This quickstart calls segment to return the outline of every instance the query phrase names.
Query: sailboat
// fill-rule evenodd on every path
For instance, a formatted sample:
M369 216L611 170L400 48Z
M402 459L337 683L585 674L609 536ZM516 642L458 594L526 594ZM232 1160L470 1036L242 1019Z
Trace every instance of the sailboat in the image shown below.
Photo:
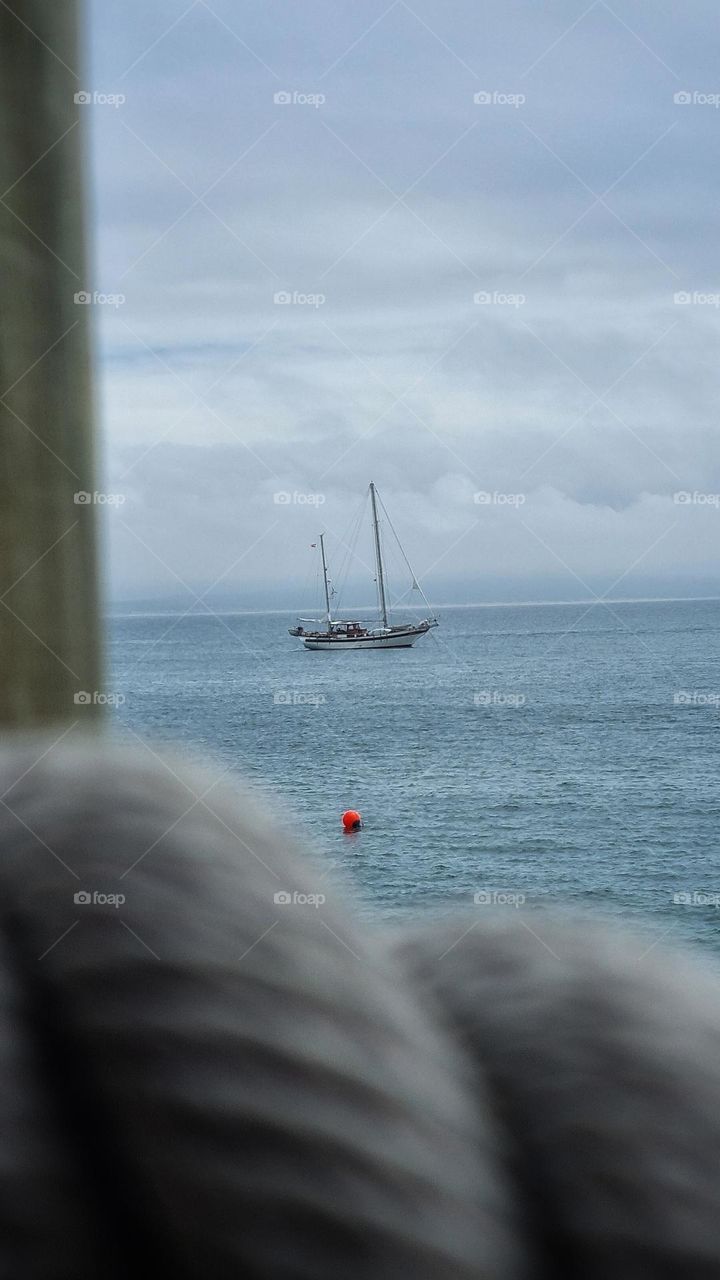
M335 650L409 648L432 628L438 625L437 617L429 616L418 622L408 621L396 624L391 621L387 598L386 575L382 550L378 505L383 505L374 485L371 481L369 486L376 571L375 579L378 598L378 616L376 622L364 624L360 621L334 618L332 614L332 596L324 534L320 534L319 541L326 611L322 619L301 619L296 627L289 629L289 635L303 639L305 648L313 650ZM411 569L412 587L422 592ZM403 557L410 568L403 550L397 539ZM430 607L423 594L423 601Z

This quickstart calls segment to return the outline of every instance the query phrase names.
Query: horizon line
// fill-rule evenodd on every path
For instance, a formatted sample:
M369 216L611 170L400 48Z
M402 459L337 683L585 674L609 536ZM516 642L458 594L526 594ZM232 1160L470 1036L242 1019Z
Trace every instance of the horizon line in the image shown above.
M607 597L591 599L503 601L447 602L434 604L432 609L524 608L528 607L583 606L595 607L604 605L713 602L720 602L720 595L705 596L641 597ZM117 617L203 617L216 615L225 616L296 615L302 611L298 607L287 608L214 609L209 606L203 611L195 612L196 601L189 610L173 609L136 609L126 612L118 611L123 602L116 602L103 611L104 616L111 619ZM347 605L346 612L371 612L371 606ZM408 605L400 607L418 612L420 607Z

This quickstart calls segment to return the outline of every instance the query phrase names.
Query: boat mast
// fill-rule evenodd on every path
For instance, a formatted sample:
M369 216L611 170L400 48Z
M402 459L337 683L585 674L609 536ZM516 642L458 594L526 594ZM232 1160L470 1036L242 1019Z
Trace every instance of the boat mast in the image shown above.
M324 540L324 534L320 533L320 542L322 562L325 594L328 626L331 624L331 611L327 564L326 560Z
M377 581L380 605L381 619L384 627L388 628L388 618L381 548L375 486L372 481L369 486L371 496L374 536L377 572Z

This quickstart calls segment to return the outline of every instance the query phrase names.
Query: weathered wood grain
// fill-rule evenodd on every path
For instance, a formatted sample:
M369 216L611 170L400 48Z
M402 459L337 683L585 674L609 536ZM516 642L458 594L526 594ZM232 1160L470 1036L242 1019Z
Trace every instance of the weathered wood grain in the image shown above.
M88 308L78 303L74 295L87 288L84 230L83 143L77 92L83 87L78 78L78 6L74 0L24 0L21 6L0 6L0 724L26 726L93 717L94 706L77 706L76 694L97 691L100 685L94 506L76 502L75 494L95 491Z

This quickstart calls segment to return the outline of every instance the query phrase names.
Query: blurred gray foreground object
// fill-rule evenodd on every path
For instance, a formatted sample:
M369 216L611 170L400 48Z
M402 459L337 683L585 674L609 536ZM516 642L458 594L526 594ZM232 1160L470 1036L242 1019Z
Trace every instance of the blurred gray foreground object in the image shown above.
M532 920L496 928L472 917L390 938L360 926L337 889L256 812L247 797L212 786L214 779L172 761L78 740L47 750L37 742L6 749L0 758L0 848L4 1008L1 1047L0 1274L20 1278L172 1276L365 1278L544 1277L707 1277L719 1275L720 1013L715 982L701 970L640 943L617 935Z
M46 752L38 743L0 754L0 848L4 1002L1 1068L0 1274L20 1278L137 1276L145 1273L200 1277L428 1278L518 1275L519 1239L503 1174L506 1152L470 1074L468 1060L444 1031L432 1001L416 994L381 940L358 926L330 886L256 813L247 798L222 794L213 779L171 761L167 768L141 752L74 740Z

